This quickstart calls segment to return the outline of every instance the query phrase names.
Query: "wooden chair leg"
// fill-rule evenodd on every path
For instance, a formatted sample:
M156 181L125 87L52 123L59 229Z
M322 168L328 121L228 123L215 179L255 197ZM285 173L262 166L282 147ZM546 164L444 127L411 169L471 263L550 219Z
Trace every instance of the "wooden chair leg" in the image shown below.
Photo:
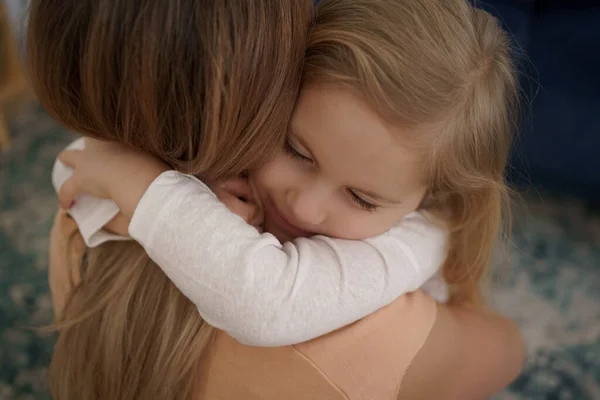
M5 151L9 149L10 147L10 139L9 132L4 113L0 111L0 150Z

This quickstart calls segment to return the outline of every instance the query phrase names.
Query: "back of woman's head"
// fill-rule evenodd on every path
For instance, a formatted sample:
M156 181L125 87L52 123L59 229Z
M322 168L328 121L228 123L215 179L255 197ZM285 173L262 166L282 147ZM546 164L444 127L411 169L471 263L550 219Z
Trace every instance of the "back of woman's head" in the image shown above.
M301 0L237 1L136 0L32 0L28 33L27 57L34 88L42 104L52 117L71 130L95 138L118 141L151 152L177 169L211 180L233 176L254 167L281 146L298 91L312 12L312 2ZM137 244L122 241L87 250L87 262L80 281L75 283L57 322L60 332L49 371L50 386L54 398L64 400L119 399L168 400L190 399L193 395L201 356L212 335L212 329L202 321L195 308L173 285Z
M305 84L327 83L351 88L364 96L367 102L385 119L412 132L412 136L401 139L421 144L428 169L428 192L420 206L442 217L450 231L448 257L444 266L444 274L457 300L471 300L479 298L482 279L490 263L493 248L499 233L508 190L505 184L504 175L516 116L518 97L517 79L510 52L509 38L492 16L469 5L467 0L324 0L319 4L314 28L308 45L304 80Z
M27 57L34 88L42 104L52 117L68 128L83 135L101 139L116 140L152 152L176 168L210 179L233 175L260 162L277 148L281 142L297 94L312 8L309 0L238 1L234 0L204 1L172 0L32 0L28 34Z

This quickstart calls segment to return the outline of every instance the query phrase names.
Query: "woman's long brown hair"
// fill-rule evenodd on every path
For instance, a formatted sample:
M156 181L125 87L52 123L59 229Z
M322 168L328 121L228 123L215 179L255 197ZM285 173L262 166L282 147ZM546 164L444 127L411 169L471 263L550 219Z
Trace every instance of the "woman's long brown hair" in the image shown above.
M50 115L67 128L85 136L117 141L151 152L177 169L210 180L232 177L256 166L281 146L299 88L303 58L310 28L312 5L310 0L219 1L156 0L32 0L27 39L27 57L32 83L41 103ZM173 285L136 243L122 242L105 244L87 251L87 262L80 281L75 283L57 322L60 332L49 370L52 397L59 400L124 399L191 399L201 357L213 330L202 321L195 308Z

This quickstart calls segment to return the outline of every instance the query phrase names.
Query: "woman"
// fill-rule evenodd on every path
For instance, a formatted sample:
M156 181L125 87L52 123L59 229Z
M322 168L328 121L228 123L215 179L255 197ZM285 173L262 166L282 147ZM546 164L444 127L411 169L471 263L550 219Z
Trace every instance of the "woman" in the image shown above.
M331 398L481 398L500 388L518 371L520 356L503 350L518 348L519 336L511 323L484 311L436 307L431 300L419 293L404 296L391 306L358 323L327 336L299 346L268 350L243 347L221 333L213 333L200 319L194 308L132 243L110 243L88 252L86 263L76 241L67 240L75 230L66 217L60 216L53 231L51 281L62 329L51 369L55 395L59 398ZM209 179L233 176L251 167L279 145L296 94L300 51L286 51L273 32L257 35L256 28L272 29L282 23L257 24L254 6L223 2L206 7L212 10L185 10L186 2L165 6L146 2L141 11L129 2L116 2L111 7L78 1L72 10L66 2L58 11L34 2L30 52L37 89L45 106L59 121L90 136L117 140L148 150L174 166ZM221 18L217 24L199 24L215 30L197 34L204 49L191 47L189 36L183 44L176 33L152 37L163 27L193 31L188 14ZM261 80L257 58L290 73ZM271 49L275 53L256 57L257 49L249 38L264 42L258 49ZM302 45L302 28L294 32L292 50ZM287 379L283 385L271 387L273 376ZM59 25L65 34L55 39L50 35ZM192 76L205 68L203 79L196 81ZM242 109L237 99L254 99ZM412 320L409 331L398 322ZM141 52L135 45L141 43L148 48ZM174 140L189 131L187 140ZM280 18L289 2L278 9ZM72 277L74 285L62 285ZM72 276L65 267L74 267ZM236 7L249 8L235 13ZM294 17L303 15L298 8Z

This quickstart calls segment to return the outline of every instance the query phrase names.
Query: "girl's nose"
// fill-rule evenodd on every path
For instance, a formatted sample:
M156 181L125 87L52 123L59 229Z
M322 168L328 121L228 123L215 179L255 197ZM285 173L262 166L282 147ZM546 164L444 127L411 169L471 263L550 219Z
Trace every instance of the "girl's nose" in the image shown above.
M326 217L326 195L325 190L314 185L310 187L298 188L290 190L288 197L288 206L297 222L313 226L317 226L323 223Z

